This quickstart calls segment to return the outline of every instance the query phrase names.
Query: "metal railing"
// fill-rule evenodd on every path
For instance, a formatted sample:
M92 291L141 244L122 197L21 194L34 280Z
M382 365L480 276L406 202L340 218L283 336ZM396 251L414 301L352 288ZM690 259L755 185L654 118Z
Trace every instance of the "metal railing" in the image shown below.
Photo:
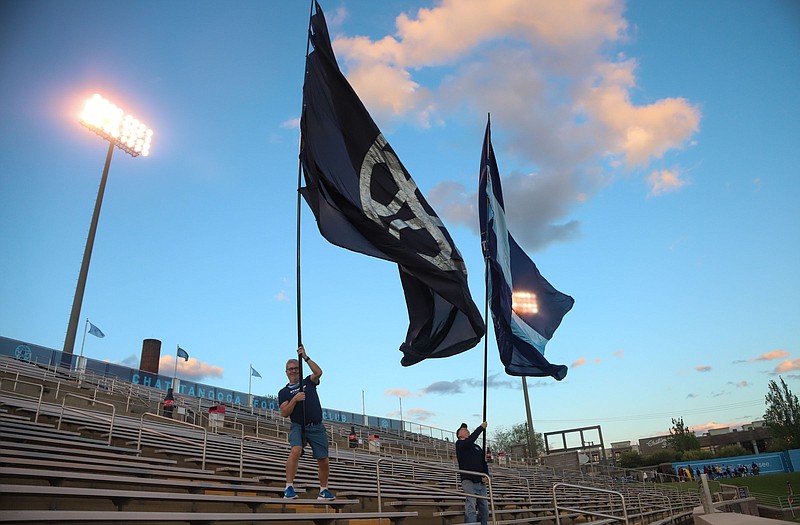
M552 491L555 517L557 525L561 523L559 510L564 510L604 518L608 518L623 521L625 525L629 524L627 509L624 496L621 492L569 483L558 482L553 484ZM621 501L622 517L584 508L571 507L559 505L557 491L558 487L567 487L584 491L608 494L610 498L617 495Z
M111 407L111 417L110 421L103 417L94 414L89 411L81 411L82 414L97 420L109 422L109 428L108 445L111 446L115 419L116 415L116 408L113 404L104 402L88 397L72 393L66 393L62 401L57 428L60 430L66 406L67 399L71 397L73 398L82 399L89 402L93 405L98 404Z
M152 413L143 413L140 419L140 422L137 443L137 448L141 449L142 437L144 429L144 422L145 418L160 420L174 424L182 425L202 430L203 435L201 469L205 471L205 465L207 452L208 434L207 429L199 425L189 423ZM197 444L193 441L169 434L153 429L148 429L148 433L168 437L173 440L185 443L191 445Z
M480 499L485 499L489 501L491 520L492 524L496 524L496 517L494 499L491 478L488 474L480 472L457 469L453 469L444 467L444 470L465 474L481 476L487 480L488 496L483 496L472 494L468 494L463 491L457 491L445 489L437 489L437 492L445 494L458 495ZM382 462L399 463L407 463L403 460L396 460L385 456L377 459L376 464L377 498L379 524L383 524L382 517L383 510L380 467ZM419 484L410 483L394 480L393 482L399 486L419 488Z
M36 411L35 415L34 422L38 422L39 415L41 410L42 401L44 392L44 386L40 383L36 383L24 381L18 379L20 373L17 373L17 379L5 378L6 381L10 381L14 382L14 388L13 390L16 394L16 387L17 383L21 383L33 386L39 388L39 394ZM2 389L2 383L3 379L0 379L0 389ZM25 395L24 393L19 395Z

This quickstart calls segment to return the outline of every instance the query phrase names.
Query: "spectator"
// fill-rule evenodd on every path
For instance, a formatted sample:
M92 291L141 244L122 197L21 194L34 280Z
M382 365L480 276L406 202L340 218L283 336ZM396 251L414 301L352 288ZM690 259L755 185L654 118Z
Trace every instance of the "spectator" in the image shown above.
M462 423L456 434L458 440L455 445L459 469L490 474L483 449L476 442L477 438L485 431L488 423L484 422L470 434L466 423ZM487 525L489 512L487 500L483 499L487 496L486 477L473 474L460 473L462 488L467 495L465 505L465 523L477 522L479 517L482 525ZM483 496L484 498L477 498L473 496Z

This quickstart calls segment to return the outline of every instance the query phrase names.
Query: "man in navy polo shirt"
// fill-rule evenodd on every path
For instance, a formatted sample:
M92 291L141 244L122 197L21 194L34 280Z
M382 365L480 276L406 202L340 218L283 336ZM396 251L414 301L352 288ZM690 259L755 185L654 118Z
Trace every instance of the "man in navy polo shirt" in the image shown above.
M328 436L322 421L322 409L316 390L323 372L319 366L305 354L305 348L301 345L297 351L298 356L310 366L311 374L302 380L302 389L299 368L299 359L289 359L286 364L286 373L289 383L278 392L281 416L291 418L291 426L289 436L291 451L286 463L286 486L283 498L292 499L299 497L293 487L293 483L298 467L298 463L304 446L303 439L311 445L313 457L318 460L318 474L320 485L319 500L332 500L336 498L327 488L329 473L328 444Z

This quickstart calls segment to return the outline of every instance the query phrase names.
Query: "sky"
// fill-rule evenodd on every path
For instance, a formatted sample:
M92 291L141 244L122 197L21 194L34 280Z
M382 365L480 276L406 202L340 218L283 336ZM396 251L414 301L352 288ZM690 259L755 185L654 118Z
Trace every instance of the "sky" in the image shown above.
M379 127L449 231L467 264L471 294L481 309L485 298L475 196L486 115L491 113L493 142L503 183L509 229L552 285L576 300L546 348L549 361L570 367L566 379L531 378L528 383L535 430L542 433L600 425L605 444L667 434L675 417L697 432L762 419L769 382L782 377L795 393L800 384L800 3L788 0L639 1L324 0L325 12L338 62ZM112 159L83 302L75 353L79 353L86 318L107 335L85 338L85 356L137 367L144 338L161 340L161 369L171 373L178 344L191 355L179 363L178 376L247 393L250 364L263 376L252 380L252 393L274 396L285 383L284 362L295 354L297 339L296 225L299 127L310 4L301 1L165 2L5 0L0 12L0 335L61 350L108 144L78 123L84 101L97 92L154 129L151 155L134 158L117 149ZM303 202L300 226L302 341L324 371L319 395L327 408L401 419L446 430L482 422L484 343L458 356L402 367L399 362L408 319L396 265L337 248L319 236L313 216ZM491 327L487 336L489 433L526 420L521 380L504 374Z

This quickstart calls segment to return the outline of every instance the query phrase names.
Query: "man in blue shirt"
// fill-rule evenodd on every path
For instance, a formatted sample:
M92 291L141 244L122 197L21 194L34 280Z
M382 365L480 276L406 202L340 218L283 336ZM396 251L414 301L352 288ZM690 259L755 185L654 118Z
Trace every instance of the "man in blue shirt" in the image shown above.
M459 469L464 470L483 473L488 476L489 472L483 449L476 442L477 438L485 431L488 423L484 422L470 434L466 424L462 423L456 434L458 440L455 445ZM462 488L467 495L465 506L465 523L477 522L480 510L480 521L483 525L487 525L489 512L487 499L477 498L473 496L487 496L486 477L480 475L460 473Z
M320 485L319 500L332 500L336 498L328 489L329 466L328 451L328 436L322 421L322 409L316 390L323 372L319 366L308 357L302 344L297 351L298 357L304 360L311 370L311 374L302 380L301 384L298 359L289 359L286 364L286 373L289 383L278 392L281 416L291 418L291 426L289 436L291 451L286 463L286 486L283 498L293 499L298 497L293 485L294 478L298 469L298 463L304 446L303 439L311 445L313 457L318 460L318 474Z

